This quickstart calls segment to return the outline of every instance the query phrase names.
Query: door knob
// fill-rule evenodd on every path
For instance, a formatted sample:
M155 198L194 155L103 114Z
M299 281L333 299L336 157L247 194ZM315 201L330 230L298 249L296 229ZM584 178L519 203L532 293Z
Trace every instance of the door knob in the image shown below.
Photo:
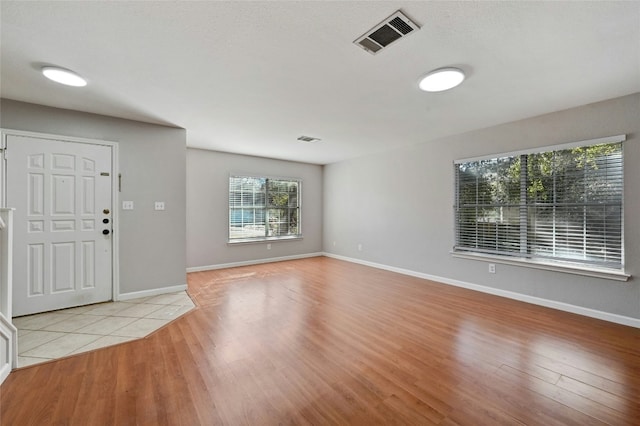
M109 219L105 218L104 220L103 218L103 223L106 224L110 223L109 222Z
M101 232L105 235L107 235L111 232L107 229L105 229Z

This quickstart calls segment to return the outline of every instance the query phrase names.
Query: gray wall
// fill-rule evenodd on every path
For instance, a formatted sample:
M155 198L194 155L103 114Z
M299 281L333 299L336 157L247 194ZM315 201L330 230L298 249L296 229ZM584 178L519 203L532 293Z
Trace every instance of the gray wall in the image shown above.
M296 256L322 252L322 166L195 149L187 149L187 267L193 268L222 265L232 263L256 261L272 258ZM302 204L301 219L303 240L271 241L271 249L267 251L267 243L228 244L228 176L233 173L282 177L302 178Z
M120 287L121 294L186 284L185 267L185 174L186 130L67 110L53 108L3 99L0 105L0 127L10 129L113 141L119 142L119 164L122 175L122 191L119 195L120 203L124 200L134 201L135 209L131 211L119 211ZM164 201L167 209L162 212L153 211L154 201Z
M523 294L640 319L640 281L634 275L640 274L640 108L640 93L629 96L485 129L431 141L414 147L329 165L324 169L324 224L323 239L325 252L436 276ZM498 264L496 274L488 274L486 262L454 258L450 254L454 240L453 202L454 188L453 160L627 133L627 141L624 145L625 165L625 233L626 269L634 277L627 283L555 272Z

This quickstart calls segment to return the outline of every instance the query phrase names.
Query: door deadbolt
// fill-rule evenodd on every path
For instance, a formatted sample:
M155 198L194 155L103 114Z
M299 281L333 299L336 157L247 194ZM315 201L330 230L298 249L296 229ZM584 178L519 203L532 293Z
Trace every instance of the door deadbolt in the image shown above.
M110 210L108 209L104 209L103 212L105 214L109 214L110 212Z
M109 223L109 219L108 218L104 218L106 219L102 219L104 220L102 221L104 224L108 224Z

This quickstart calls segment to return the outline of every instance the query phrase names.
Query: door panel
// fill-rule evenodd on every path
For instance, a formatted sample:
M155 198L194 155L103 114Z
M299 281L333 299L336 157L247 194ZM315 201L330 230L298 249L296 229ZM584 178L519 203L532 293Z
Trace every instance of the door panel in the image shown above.
M95 257L96 259L95 245L95 241L83 241L80 254L81 280L81 285L83 289L95 288Z
M27 279L28 287L28 296L33 296L44 295L44 244L30 244L27 248L28 252L27 267L27 271L28 275Z
M13 135L7 135L7 205L15 208L14 245L14 272L13 315L17 316L111 300L112 292L112 251L111 224L112 170L110 146ZM103 225L103 219L108 219L109 223ZM103 234L103 229L109 230L108 234Z

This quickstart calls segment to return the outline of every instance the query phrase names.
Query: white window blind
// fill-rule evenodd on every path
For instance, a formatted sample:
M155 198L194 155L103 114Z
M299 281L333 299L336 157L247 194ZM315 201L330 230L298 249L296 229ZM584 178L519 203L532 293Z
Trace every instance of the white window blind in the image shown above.
M523 152L473 160L455 162L456 187L455 219L456 223L456 241L454 250L460 252L473 252L584 264L614 269L623 269L623 161L622 136L612 143L585 144L581 146L557 147L550 151Z
M229 241L244 241L267 240L297 237L301 237L300 226L300 191L301 181L293 179L275 179L263 177L239 176L230 176L229 181Z

